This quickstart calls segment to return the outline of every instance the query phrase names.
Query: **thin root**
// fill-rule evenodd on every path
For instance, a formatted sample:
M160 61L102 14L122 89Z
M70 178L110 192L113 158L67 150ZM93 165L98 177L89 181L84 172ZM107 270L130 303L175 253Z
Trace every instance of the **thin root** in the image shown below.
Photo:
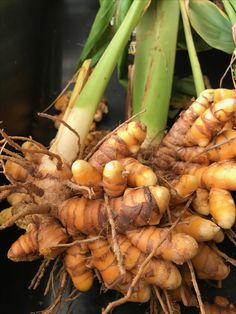
M95 199L95 194L93 190L93 188L88 188L90 187L78 185L68 180L69 181L64 182L64 185L68 187L73 190L73 191L82 193L82 195L85 190L88 194L89 199Z
M154 255L157 248L161 246L168 237L171 231L174 229L189 206L191 204L193 197L189 199L189 200L186 204L183 210L178 218L172 225L168 230L163 238L159 243L151 252L143 262L140 266L139 270L133 279L125 296L119 299L108 304L108 305L102 312L102 314L107 314L113 310L114 308L127 302L129 299L138 281L142 275L144 270L146 266Z
M10 156L4 155L0 155L0 159L3 160L8 160L19 165L25 169L28 173L32 175L34 172L34 167L32 167L31 163L30 163L24 159L17 158Z
M35 290L38 286L41 280L44 275L45 271L47 267L50 263L50 260L44 259L41 264L36 274L32 280L28 288L31 289Z
M199 288L197 282L193 266L191 261L189 261L191 260L187 261L188 266L190 271L193 285L197 298L200 309L200 313L202 314L206 314L203 302L201 296Z
M184 305L184 306L188 306L188 299L187 301L186 296L184 292L183 286L180 286L180 293L181 299Z
M70 243L62 244L64 243L60 244L59 244L53 247L53 248L64 247L70 247L74 245L83 243L87 243L99 240L100 239L105 238L102 236L94 236L96 237L88 238L89 239L76 240Z
M134 119L138 116L142 114L147 110L145 109L138 113L132 116L132 117L121 124L116 128L112 131L110 132L104 137L94 146L90 152L84 159L86 161L93 155L95 151L97 151L100 146L112 135L117 132L120 128Z
M75 134L78 139L78 146L80 149L81 144L80 143L80 136L76 130L74 129L68 124L63 120L57 117L55 117L51 115L44 113L38 113L39 118L40 117L43 117L51 120L55 122L55 121L60 123L62 124L69 130L73 133Z
M16 221L29 215L38 214L47 214L51 211L51 207L48 205L40 205L40 206L36 204L26 204L19 213L18 213L13 216L3 224L0 226L0 230L2 230L13 225Z
M123 256L121 253L120 248L118 243L116 229L114 220L112 216L112 212L109 203L109 199L107 195L108 194L104 194L104 198L107 212L108 220L111 228L112 238L112 247L115 254L120 272L121 275L125 274L126 270L125 272L123 257Z
M32 143L40 148L38 150L34 149L29 149L23 148L13 140L11 136L9 136L2 130L0 130L0 133L7 143L11 146L17 150L22 152L22 153L26 152L31 153L37 153L47 155L51 157L52 158L56 158L57 160L57 168L60 170L62 167L62 160L60 156L47 150L47 148L37 142L32 140L33 139L27 139L27 141L34 142ZM23 157L19 156L19 155L8 150L4 148L1 150L4 151L8 154L14 157L19 157L17 158L23 159Z
M61 256L58 256L54 262L52 269L50 273L46 287L44 292L44 296L46 296L48 293L50 289L50 287L52 287L52 291L54 296L55 296L54 281L54 273L58 265L60 260L61 260Z
M174 314L172 303L170 300L170 298L166 290L164 289L163 288L164 297L165 295L166 302L168 309L169 313L168 311L169 314Z
M225 230L225 233L229 240L236 246L236 242L233 235L227 230Z
M53 302L47 309L40 312L38 313L45 314L51 314L56 307L56 306L60 304L64 290L65 286L66 286L67 278L67 274L64 270L61 276L60 283L59 289L58 287L57 295L54 301Z
M229 263L236 267L236 260L230 257L229 256L218 249L215 244L212 244L210 245L213 250L219 255L222 257Z
M79 73L81 69L81 68L77 71L76 72L66 85L61 92L53 101L48 107L45 108L47 109L44 109L43 113L46 113L57 101L67 90L72 83L74 83L75 80Z
M160 304L162 309L165 314L170 314L168 311L168 310L164 302L163 301L163 300L161 296L158 288L156 288L158 287L153 285L153 289L155 293L155 295Z
M82 293L77 291L79 290L75 289L74 289L70 295L65 299L65 302L72 302L78 298L81 294Z

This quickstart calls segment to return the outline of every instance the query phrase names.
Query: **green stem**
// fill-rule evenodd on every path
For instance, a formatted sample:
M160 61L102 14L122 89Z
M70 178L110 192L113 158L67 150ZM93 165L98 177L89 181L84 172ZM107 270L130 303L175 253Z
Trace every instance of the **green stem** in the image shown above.
M183 22L186 41L192 70L194 82L196 90L197 95L199 95L205 88L204 80L203 77L200 65L195 48L193 39L190 25L187 12L186 4L185 0L179 0L180 6Z
M114 36L88 80L77 99L66 122L73 128L75 129L80 136L80 156L83 149L85 139L89 131L95 112L100 101L114 69L122 52L130 37L130 35L140 18L147 8L151 0L134 0L127 14L120 27ZM64 132L60 132L60 138L57 138L54 145L52 146L51 151L59 154L66 161L70 164L76 157L79 150L74 148L78 146L78 138L69 130L62 126Z
M161 0L157 1L153 1L137 28L137 43L134 67L133 98L133 114L137 113L146 108L145 113L140 116L141 120L147 125L148 131L146 144L159 142L163 136L166 125L172 86L176 48L179 18L179 5L178 1L172 1Z

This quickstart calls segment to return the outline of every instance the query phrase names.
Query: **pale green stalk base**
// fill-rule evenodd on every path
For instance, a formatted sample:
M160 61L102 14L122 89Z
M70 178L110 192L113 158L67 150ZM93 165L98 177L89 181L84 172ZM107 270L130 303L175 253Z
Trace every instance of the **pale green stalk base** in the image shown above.
M81 139L85 139L87 135L88 121L90 121L90 112L85 108L73 107L67 120L67 124L73 127L79 135L80 139L70 130L63 125L63 132L59 138L57 138L57 142L52 146L51 151L58 154L63 157L63 158L68 164L75 160L79 153L82 152L83 146L83 142L80 144ZM80 148L80 152L79 151Z
M111 41L87 82L78 98L76 100L73 108L66 122L74 129L76 130L80 137L80 148L82 153L85 139L89 131L95 112L100 101L114 69L122 52L130 37L130 35L140 18L147 8L151 0L134 0L123 22ZM67 163L71 164L77 156L78 150L77 138L72 132L64 128L64 131L60 133L60 138L57 138L57 144L52 149L52 151L60 155Z

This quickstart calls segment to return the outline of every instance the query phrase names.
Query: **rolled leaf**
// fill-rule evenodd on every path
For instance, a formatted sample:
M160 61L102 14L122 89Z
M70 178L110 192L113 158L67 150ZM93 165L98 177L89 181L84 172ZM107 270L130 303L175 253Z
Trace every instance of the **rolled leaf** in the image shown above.
M118 78L121 84L122 85L126 88L127 88L128 82L128 61L127 57L128 53L128 47L129 45L127 44L123 52L118 61L117 70L118 74ZM116 2L115 21L115 30L117 30L121 24L127 13L132 3L132 0L117 0Z
M111 39L110 28L110 23L113 16L115 12L116 6L116 0L100 0L100 9L99 9L95 19L88 37L80 57L79 66L82 64L85 59L92 59L94 65L96 63L102 54L109 43Z

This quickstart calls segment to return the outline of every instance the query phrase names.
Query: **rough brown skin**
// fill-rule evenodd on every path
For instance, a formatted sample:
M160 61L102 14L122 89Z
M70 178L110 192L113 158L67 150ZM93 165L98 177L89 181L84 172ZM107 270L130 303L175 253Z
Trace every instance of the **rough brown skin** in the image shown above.
M91 261L93 265L100 273L102 278L105 285L111 289L117 290L124 294L128 291L128 289L133 277L131 273L127 271L124 275L120 275L120 271L115 255L110 248L109 243L105 240L100 240L89 243L88 245L91 251L92 259ZM134 292L129 299L129 301L134 302L147 302L150 297L150 288L146 283L146 285L142 281L138 282Z
M202 242L199 246L197 255L192 259L192 262L198 277L198 278L202 279L221 280L225 279L229 274L230 270L230 268L225 264L223 259L212 249L207 245L203 243Z
M138 151L142 143L146 136L146 129L141 123L137 122L131 122L118 129L116 133L111 135L98 149L89 160L90 164L95 168L101 173L102 173L105 164L112 160L118 160L130 156Z
M85 182L76 182L76 178L72 176L71 165L65 164L61 158L44 153L39 159L37 149L45 149L31 146L34 151L34 157L28 152L24 154L28 162L25 167L21 167L19 162L15 168L24 171L7 170L27 196L13 204L13 212L21 212L22 200L28 207L39 204L39 214L41 206L48 206L49 212L43 216L37 214L37 209L24 221L27 231L12 247L8 255L17 260L29 260L43 256L48 259L53 259L66 248L60 245L74 240L82 234L88 240L95 235L104 236L88 243L89 250L83 250L81 246L73 245L67 251L65 255L64 264L74 283L75 287L81 291L86 291L92 286L92 271L87 267L92 267L99 272L106 287L110 289L114 289L126 295L133 283L132 295L125 301L146 302L150 299L150 285L157 285L163 289L177 289L181 283L181 277L177 268L171 261L178 264L183 264L191 258L199 277L206 276L216 280L225 278L229 271L222 259L217 256L215 264L209 263L200 256L197 242L188 234L187 227L179 233L168 233L168 229L155 226L161 223L173 224L164 214L168 207L170 199L170 194L168 188L152 186L156 183L156 174L149 168L141 164L134 159L136 166L154 174L151 186L123 190L117 194L109 194L108 203L103 200L103 191L108 192L104 184L99 185L105 165L112 160L119 161L133 159L146 135L145 127L140 122L133 122L122 126L108 137L93 155L89 158L89 164L93 166L99 177L95 185ZM186 202L198 186L209 189L212 187L212 182L220 182L222 178L216 180L212 173L213 153L202 153L202 148L198 149L193 158L186 167L186 159L192 158L192 152L182 149L184 135L190 132L187 138L188 143L196 143L194 132L189 130L201 120L202 125L201 130L203 139L207 135L209 143L215 135L215 131L207 133L208 127L204 114L207 110L213 112L212 116L217 127L221 128L225 127L224 139L232 138L228 130L230 126L227 120L233 115L227 113L228 107L222 107L222 103L213 103L216 98L214 91L206 91L180 118L181 123L176 125L163 141L157 154L158 158L157 164L160 170L160 174L169 175L168 179L172 184L182 202ZM81 197L83 184L88 188L94 188L97 184L102 192L98 199L88 199L89 193L85 197ZM134 170L128 168L129 162L125 163L125 171L129 172L130 178L128 184L133 187L140 185L150 185L136 180ZM118 240L118 250L123 256L125 273L121 275L121 269L113 243L114 237ZM191 186L175 174L183 174L183 169L192 174L189 178L194 182L196 175L197 183ZM225 162L218 153L217 168L222 164L225 169ZM115 232L111 238L112 221L114 221ZM147 263L140 274L140 266L144 265L147 259ZM111 214L109 218L107 207L111 208ZM151 256L153 249L157 258ZM214 256L207 252L204 256ZM167 170L172 166L170 175ZM228 179L228 171L224 172ZM133 284L137 275L137 283ZM223 138L218 138L216 144ZM26 151L30 146L25 145ZM204 172L207 168L210 173ZM225 179L226 184L231 184ZM173 206L174 195L171 204ZM223 100L223 105L227 103Z
M195 307L198 305L197 300L193 292L190 287L189 287L184 283L182 283L181 286L174 290L170 291L170 293L174 301L183 303L184 306L191 307Z
M181 283L181 276L177 268L171 262L165 261L161 259L152 258L146 266L144 271L142 275L142 279L149 284L154 284L164 289L171 290L177 288ZM118 240L121 252L124 257L124 264L126 269L134 274L137 274L139 270L139 266L143 263L146 257L142 252L129 241L125 235L118 235Z
M154 226L149 226L136 229L135 230L126 232L126 234L131 243L138 248L144 253L148 254L155 250L154 256L158 257L162 257L163 259L175 262L177 264L182 264L188 260L192 258L197 254L198 246L197 242L191 237L185 234L172 232L170 236L158 247L168 230L167 228L158 228Z
M180 162L177 167L175 162L179 161L188 162L189 165L197 163L208 165L215 154L220 149L216 148L211 152L205 152L203 155L204 149L202 146L208 145L210 141L214 140L215 135L223 128L226 122L234 122L235 102L235 91L222 89L220 91L216 89L216 90L205 90L188 109L180 114L180 117L172 127L163 140L156 154L156 162L160 169L167 170L172 164L173 170L180 174L184 166L182 168ZM213 141L207 148L222 141L223 139L221 135L217 140ZM233 137L233 133L229 129L225 134L226 139ZM223 157L222 152L219 159L228 159L227 154ZM229 151L226 144L223 150L226 152ZM220 93L222 95L218 97Z
M152 193L148 187L143 188L129 189L128 188L122 197L111 199L109 203L112 211L114 220L118 231L122 232L133 229L139 226L158 223L163 215L168 205L168 201L164 207L162 204L158 204ZM74 236L80 233L91 235L96 235L105 232L108 225L106 206L104 199L91 200L84 198L75 197L66 201L59 207L58 214L58 218L66 228L69 234Z
M224 297L220 296L216 296L214 299L214 304L204 303L204 306L206 314L236 314L236 309L234 305L230 303L228 299Z
M25 234L19 237L12 245L8 252L8 258L14 261L31 261L38 258L42 256L47 259L53 259L65 250L62 248L55 248L58 244L67 243L69 238L65 230L55 218L51 217L47 217L38 215L34 215L32 219L32 223L28 225L27 229Z

